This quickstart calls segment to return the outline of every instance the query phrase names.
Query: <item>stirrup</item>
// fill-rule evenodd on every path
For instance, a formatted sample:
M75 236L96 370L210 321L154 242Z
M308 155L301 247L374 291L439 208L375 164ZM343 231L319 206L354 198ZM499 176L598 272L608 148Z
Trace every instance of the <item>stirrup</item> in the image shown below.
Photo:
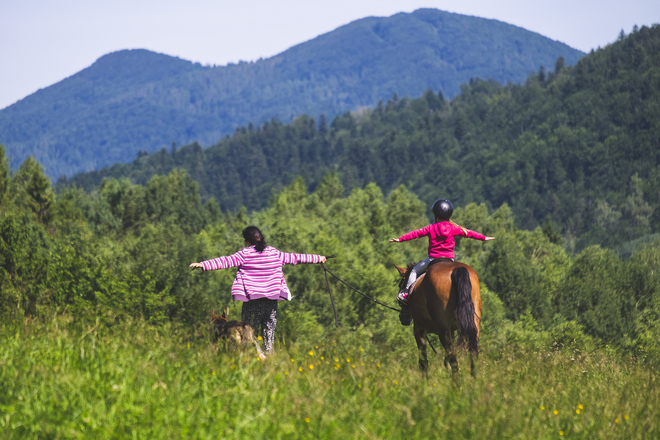
M403 326L408 326L411 324L412 320L412 315L409 309L407 307L405 310L401 310L399 314L399 318L400 322Z

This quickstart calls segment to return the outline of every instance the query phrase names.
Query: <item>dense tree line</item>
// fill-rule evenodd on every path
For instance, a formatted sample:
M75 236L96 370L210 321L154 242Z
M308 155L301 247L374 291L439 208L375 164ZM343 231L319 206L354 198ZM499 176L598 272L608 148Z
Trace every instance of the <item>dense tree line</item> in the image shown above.
M222 210L236 211L242 205L254 210L264 207L271 194L301 176L314 188L326 172L336 170L347 192L373 181L387 193L403 183L427 204L441 195L464 205L483 202L492 209L508 203L514 213L518 227L530 230L550 222L557 226L569 251L578 251L596 243L628 254L636 245L654 239L660 224L660 147L660 115L657 104L660 100L660 26L640 28L612 45L587 55L571 68L559 57L552 72L544 69L530 76L524 85L500 85L493 81L472 80L463 87L462 93L449 103L442 94L428 91L418 99L394 98L371 109L345 114L330 121L301 116L288 125L274 120L257 127L243 127L206 150L196 144L139 157L131 164L119 164L65 181L91 190L106 177L129 177L133 183L145 184L153 175L169 173L171 169L184 168L200 185L202 199L216 198Z
M266 208L256 211L221 212L213 198L203 204L197 185L184 170L151 178L144 186L110 178L90 193L71 187L55 195L40 165L30 158L12 175L4 155L0 153L0 313L6 317L27 315L42 320L54 313L70 314L77 320L102 319L110 323L132 316L155 324L171 322L189 326L203 326L211 310L228 306L234 271L190 272L187 266L191 262L233 253L243 246L241 231L247 224L259 224L270 243L283 250L339 256L327 264L347 282L385 302L394 303L398 275L391 265L416 261L426 256L424 239L394 246L387 239L427 224L427 205L403 185L386 194L374 182L346 192L337 173L326 173L312 193L301 177L272 196ZM543 330L559 344L613 344L649 360L660 361L660 270L660 240L637 247L628 259L595 244L573 256L565 250L562 236L551 222L530 231L517 228L513 211L505 203L494 211L485 205L472 203L456 209L454 220L467 227L497 237L494 242L458 241L457 258L474 266L481 278L484 307L483 330L492 335L521 329L529 339ZM285 270L295 300L283 305L282 334L295 339L300 333L320 335L333 321L322 270L316 265L305 265ZM334 287L341 325L348 328L365 327L375 342L398 343L409 337L392 312L375 305L338 284Z

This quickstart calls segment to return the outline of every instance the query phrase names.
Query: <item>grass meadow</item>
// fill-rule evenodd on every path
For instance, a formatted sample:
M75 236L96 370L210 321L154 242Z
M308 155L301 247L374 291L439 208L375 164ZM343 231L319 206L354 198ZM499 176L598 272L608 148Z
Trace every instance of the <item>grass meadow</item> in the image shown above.
M207 336L182 329L152 327L138 322L109 326L100 324L74 325L58 317L49 323L6 322L0 326L0 439L83 439L96 438L172 439L179 438L211 439L346 438L374 439L449 438L515 438L526 439L587 438L660 439L660 397L657 374L651 369L606 348L592 350L531 348L511 341L506 337L483 336L477 378L470 377L467 355L460 355L461 376L454 380L439 356L431 356L428 380L423 379L417 368L417 355L412 334L408 346L396 347L372 345L359 331L333 330L316 341L278 343L275 354L261 362L253 350L235 351L220 350Z

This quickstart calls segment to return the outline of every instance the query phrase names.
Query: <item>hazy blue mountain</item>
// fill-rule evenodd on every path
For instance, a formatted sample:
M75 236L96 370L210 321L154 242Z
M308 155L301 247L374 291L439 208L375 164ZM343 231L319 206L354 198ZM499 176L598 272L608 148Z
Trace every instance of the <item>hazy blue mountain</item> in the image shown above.
M29 155L34 155L52 178L100 168L113 163L130 161L141 151L152 152L174 143L185 144L195 140L209 146L242 125L259 124L274 118L287 122L301 114L334 116L364 106L370 107L393 96L418 96L429 88L450 98L460 93L460 86L473 78L492 79L501 83L522 82L541 66L552 67L560 55L572 66L583 54L579 51L535 33L497 21L427 9L383 18L369 17L348 24L268 59L217 67L203 66L176 58L143 50L127 50L104 55L91 66L0 111L0 144L4 144L14 169Z

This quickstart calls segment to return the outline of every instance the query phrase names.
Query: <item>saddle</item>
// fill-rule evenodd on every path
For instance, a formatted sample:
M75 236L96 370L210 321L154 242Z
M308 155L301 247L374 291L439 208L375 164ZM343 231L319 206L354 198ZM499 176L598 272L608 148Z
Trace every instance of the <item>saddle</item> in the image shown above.
M443 257L439 257L430 261L428 267L427 266L427 271L433 265L440 262L454 262L454 259L450 258Z
M455 260L451 258L442 257L438 257L430 261L425 272L424 273L428 272L431 266L437 263L444 262L454 262ZM415 286L419 282L422 277L420 276L423 274L420 274L413 284L412 283L408 290L408 294L409 294L413 291Z

